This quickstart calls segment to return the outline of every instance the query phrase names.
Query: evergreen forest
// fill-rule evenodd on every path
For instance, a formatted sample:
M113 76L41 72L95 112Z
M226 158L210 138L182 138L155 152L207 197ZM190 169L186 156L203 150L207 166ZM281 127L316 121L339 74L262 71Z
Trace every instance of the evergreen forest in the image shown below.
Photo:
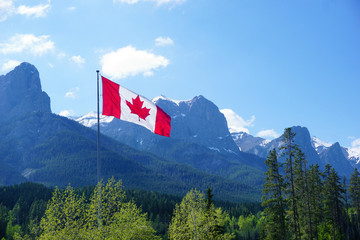
M233 202L214 200L214 195L209 187L205 193L193 188L184 196L177 196L136 189L125 189L120 181L115 181L113 177L94 186L73 188L69 185L65 188L51 188L35 183L24 183L17 185L0 187L0 239L10 240L15 239L212 239L293 239L297 240L304 239L330 239L337 240L360 239L360 174L356 168L349 179L341 178L332 166L326 165L325 169L320 169L318 165L308 165L304 154L294 142L294 135L288 127L284 132L281 147L270 151L265 163L267 167L263 184L261 201ZM221 195L215 198L221 200Z

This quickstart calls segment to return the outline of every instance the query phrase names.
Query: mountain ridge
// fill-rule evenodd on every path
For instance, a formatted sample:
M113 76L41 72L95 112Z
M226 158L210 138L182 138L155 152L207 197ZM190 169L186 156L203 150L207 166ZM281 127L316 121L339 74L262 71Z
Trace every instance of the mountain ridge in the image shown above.
M295 126L291 129L296 133L295 138L295 143L299 145L301 149L305 154L307 159L310 164L319 164L323 169L326 164L332 165L342 176L349 178L355 167L359 167L359 162L360 154L353 153L352 155L349 154L350 148L343 147L337 142L333 144L325 142L314 136L310 137L310 132L306 127ZM273 148L279 149L281 141L281 136L270 141L257 137L255 137L243 132L232 134L234 140L237 144L248 152L255 154L263 158ZM251 146L248 148L244 148L245 145Z
M360 155L349 154L349 148L340 147L342 154L340 150L328 152L329 148L334 144L327 143L316 137L312 136L306 127L298 126L293 126L292 129L297 135L295 138L297 143L305 154L308 160L309 164L318 164L322 169L328 163L336 167L340 174L349 177L353 170L359 160ZM233 133L230 134L229 128L225 135L230 136L237 147L236 151L227 151L227 153L232 153L238 155L242 153L248 153L257 156L264 160L267 157L269 150L280 147L281 141L281 136L270 141L259 137L255 137L245 132ZM152 100L171 113L172 119L186 118L189 113L182 110L180 105L188 105L188 108L198 100L206 101L206 98L200 95L190 100L173 100L163 96L156 97ZM211 150L221 153L221 151L226 152L227 147L215 147L217 143L208 144L213 140L217 138L221 140L223 136L217 137L214 133L206 136L207 142L197 140L198 135L196 135L180 136L175 134L175 136L183 140L196 143L207 147ZM102 118L101 123L102 128L107 130L113 129L113 131L104 133L120 141L123 141L119 135L123 134L115 131L114 129L128 129L132 126L127 124L127 127L119 127L125 124L120 120L112 118ZM90 127L95 128L97 122L90 115L85 124L84 117L88 115L83 115L85 116L76 120L79 122ZM137 147L144 144L144 139L141 138L136 140L132 146ZM248 164L264 171L265 167L256 164ZM112 122L119 122L117 126L110 126ZM127 136L129 141L134 140L131 136ZM141 128L135 133L141 135ZM205 127L208 129L212 127ZM228 126L223 124L222 126Z
M1 91L8 93L12 91L20 96L18 101L6 103L10 106L28 106L23 102L28 100L33 101L29 108L20 109L16 108L11 113L11 118L1 119L0 130L0 170L5 172L0 179L0 184L12 184L30 180L48 185L65 187L69 182L74 186L92 185L96 183L96 132L70 119L51 113L50 101L46 101L45 105L36 100L48 95L41 90L39 75L34 71L35 67L30 64L24 63L0 79ZM188 165L171 161L161 156L155 155L145 151L141 151L101 134L101 159L104 164L101 169L103 177L115 176L116 179L122 179L126 187L140 188L179 195L183 195L193 187L204 191L210 186L218 197L231 201L260 200L260 178L261 172L257 173L258 182L255 187L251 184L213 174L196 169ZM6 87L13 81L28 81L28 92L21 94L14 89ZM38 87L33 92L32 79L27 76L34 76ZM24 79L9 78L14 75ZM200 146L195 144L195 150ZM228 168L232 166L230 161ZM5 107L0 110L6 111Z

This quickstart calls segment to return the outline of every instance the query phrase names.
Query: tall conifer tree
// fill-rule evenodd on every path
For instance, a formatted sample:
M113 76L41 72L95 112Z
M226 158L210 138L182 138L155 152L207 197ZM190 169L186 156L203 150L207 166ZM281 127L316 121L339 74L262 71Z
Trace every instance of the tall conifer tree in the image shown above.
M263 191L262 204L265 208L264 212L265 214L265 235L266 233L265 239L287 239L286 223L285 218L285 206L286 204L284 198L284 180L282 176L279 171L279 167L276 150L270 151L265 163L267 167L267 171L265 173L266 176L263 187Z
M335 169L328 166L326 166L325 173L325 178L323 190L324 194L324 209L325 217L328 221L331 226L331 233L334 240L338 239L342 239L344 232L342 226L342 216L344 204L343 199L344 201L344 196L345 190L342 185L341 180ZM329 171L330 168L330 173Z
M313 227L312 210L310 206L310 197L311 193L309 192L308 175L308 171L306 165L307 161L306 160L305 155L300 148L297 148L295 158L294 164L294 168L295 178L294 177L295 192L297 196L297 207L299 215L299 224L302 231L302 237L305 239L313 239Z
M319 165L317 164L315 165L311 165L308 172L308 188L310 193L309 198L310 207L312 215L312 236L314 239L318 239L319 233L318 229L323 218L323 214L322 201L323 198L322 187L321 173L319 169Z
M351 204L354 209L355 209L356 213L356 221L357 229L360 229L360 185L360 174L357 169L356 167L350 178L349 192Z
M285 191L288 196L289 213L288 216L294 237L295 240L301 239L300 231L299 218L297 202L297 195L295 189L295 172L294 165L295 151L297 146L294 142L295 133L291 132L291 128L286 128L282 137L283 145L279 148L282 152L282 157L285 157L285 179L287 186Z

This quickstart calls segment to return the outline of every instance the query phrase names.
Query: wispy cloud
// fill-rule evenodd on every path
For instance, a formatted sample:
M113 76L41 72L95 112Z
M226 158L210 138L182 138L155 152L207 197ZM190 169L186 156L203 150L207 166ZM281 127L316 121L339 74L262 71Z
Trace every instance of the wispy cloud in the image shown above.
M19 61L14 60L10 60L6 62L2 65L1 71L2 70L3 72L7 72L13 69L17 66L20 65L21 62Z
M273 129L269 129L267 130L263 130L258 132L256 136L259 137L271 140L275 138L277 138L281 135L278 133Z
M16 9L14 5L12 0L0 0L0 22L6 21L9 16L13 15L16 11Z
M75 88L71 88L68 92L66 92L64 97L67 98L74 99L78 98L78 93L80 90L80 88L78 87L73 87Z
M353 140L351 144L352 147L355 148L360 148L360 138Z
M187 1L185 0L114 0L114 3L119 2L117 3L134 4L141 2L153 2L157 4L157 5L170 4L181 4Z
M229 130L231 133L236 132L245 132L249 134L248 126L249 127L250 127L254 126L255 116L251 116L251 119L247 120L245 120L240 116L235 113L232 109L221 109L220 112L223 113L227 121Z
M78 65L78 66L82 66L85 62L85 59L83 58L79 55L78 56L74 56L70 57L70 61Z
M166 37L159 37L155 39L155 45L158 46L166 46L173 45L174 43L172 39L168 37L164 38Z
M27 52L34 55L42 55L51 51L55 49L55 45L54 42L49 39L50 37L51 36L47 35L36 36L32 34L17 34L12 37L6 42L2 43L0 43L0 53L4 54L19 53Z
M32 17L36 18L45 17L49 11L51 7L50 1L47 2L47 4L41 4L34 6L21 5L18 7L15 6L13 0L0 0L0 22L8 20L7 19L7 18L13 15L23 15L28 17Z
M153 76L153 70L157 69L161 67L165 67L169 64L169 60L162 56L159 56L145 50L138 50L131 46L127 46L114 51L110 52L102 56L100 61L102 68L102 73L109 76L113 79L119 79L140 74L142 74L145 76Z
M18 7L16 12L20 15L24 15L28 17L34 17L36 18L45 17L50 9L51 5L49 0L48 4L42 4L34 6L28 6L22 5Z

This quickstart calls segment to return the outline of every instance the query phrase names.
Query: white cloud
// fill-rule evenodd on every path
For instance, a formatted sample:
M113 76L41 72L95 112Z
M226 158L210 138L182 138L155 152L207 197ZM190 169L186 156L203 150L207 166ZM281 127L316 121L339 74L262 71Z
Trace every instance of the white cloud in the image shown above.
M252 116L251 119L247 120L245 120L240 116L235 113L232 109L221 109L220 112L222 112L224 115L227 121L229 130L231 133L236 132L245 132L249 134L249 130L245 127L250 127L254 126L255 116Z
M358 147L360 148L360 138L353 140L351 144L351 146L355 148Z
M0 43L0 53L5 54L17 53L28 52L34 55L42 55L51 51L55 49L55 45L53 41L49 40L50 36L46 35L36 36L32 34L17 34L12 37L6 42L4 43Z
M113 0L115 4L116 2L130 4L135 4L139 2L153 2L157 4L157 5L168 4L181 4L187 1L185 0Z
M30 6L22 5L18 7L13 6L15 5L13 0L0 0L0 22L8 20L6 19L11 16L16 14L20 15L24 15L28 17L33 17L37 18L41 17L45 17L49 10L51 5L50 4L50 0L49 0L47 4L42 4L34 6Z
M159 37L155 39L155 45L158 46L166 46L173 45L174 43L172 39L168 37L164 38L166 37Z
M66 93L64 97L67 98L74 99L78 98L78 93L80 89L79 87L74 87L76 88L72 88L67 92Z
M162 56L157 56L150 52L143 50L138 50L131 46L127 46L106 54L102 56L100 61L102 68L102 73L108 76L113 79L119 79L140 74L144 74L146 76L153 75L152 71L160 67L165 67L169 64L169 60Z
M32 16L36 18L43 17L45 17L48 12L50 8L50 2L47 4L42 4L34 6L28 6L22 5L17 8L17 14L22 15L24 15L28 17L32 17Z
M69 12L70 11L72 11L76 10L76 7L75 6L70 6L72 7L68 7Z
M154 75L154 72L150 71L145 72L143 73L144 77L150 77Z
M259 137L272 140L272 139L277 138L281 135L278 133L273 129L268 129L270 130L263 130L259 132L258 132L256 136Z
M7 72L13 70L16 66L20 65L21 62L19 61L14 60L10 60L5 63L3 65L1 69L2 71Z
M60 112L59 115L62 116L67 117L74 116L74 111L72 110L64 110Z
M140 1L138 0L114 0L114 3L119 2L119 3L134 4Z
M181 4L187 1L185 0L150 0L154 2L155 2L159 5L166 4L172 4L170 3L177 4Z
M79 55L77 56L72 56L70 59L71 62L75 63L79 66L81 66L85 63L85 59L83 58Z
M6 21L9 16L13 15L16 11L15 6L14 8L13 1L11 0L0 0L0 22Z

